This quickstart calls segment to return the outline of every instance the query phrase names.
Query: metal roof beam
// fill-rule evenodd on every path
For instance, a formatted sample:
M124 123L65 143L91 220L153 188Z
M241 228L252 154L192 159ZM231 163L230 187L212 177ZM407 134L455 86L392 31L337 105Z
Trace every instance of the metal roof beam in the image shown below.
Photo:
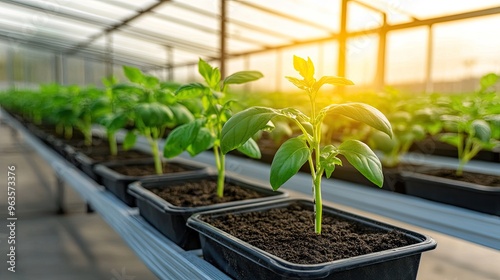
M188 52L200 54L198 53L203 52L209 56L214 57L218 56L219 50L208 46L191 42L168 36L154 32L148 31L138 28L128 25L126 29L122 29L119 31L128 34L134 37L139 38L165 46L169 45L183 50Z
M146 8L142 10L137 11L136 15L131 16L124 20L119 23L109 27L99 33L89 37L89 39L74 46L66 54L73 54L86 47L91 44L100 37L110 32L117 30L127 24L137 19L163 4L172 0L159 0L159 1Z
M47 9L37 5L33 4L34 2L35 1L30 2L26 1L27 2L19 2L11 0L0 0L2 2L13 5L21 7L28 9L50 14L77 21L82 22L83 22L101 27L110 27L111 25L107 23L101 21L95 20L80 16L76 14L65 13Z
M410 22L386 26L387 31L391 31L410 28L422 26L426 26L453 21L461 20L480 17L492 15L500 14L500 6L489 8L479 10L461 13L452 15L437 17L435 18L418 20ZM372 29L353 32L348 33L348 37L354 37L366 35L380 32L381 28L374 28Z
M220 30L207 27L207 26L183 20L166 15L155 12L152 12L153 16L155 16L163 20L164 20L192 28L209 34L218 35ZM269 47L261 41L249 38L235 34L228 33L228 38L244 42L249 43L265 48Z
M292 36L285 34L272 30L258 26L254 25L228 17L227 19L229 23L252 30L258 32L283 39L289 40L294 43L296 39ZM173 2L169 4L198 14L218 19L219 15L209 12L205 10L188 5L183 3L177 2Z
M301 23L327 32L331 34L335 33L329 28L321 24L303 19L304 18L295 17L285 13L278 11L270 9L254 4L249 1L241 1L235 0L236 3L256 9L260 11L264 12L287 19L292 21Z

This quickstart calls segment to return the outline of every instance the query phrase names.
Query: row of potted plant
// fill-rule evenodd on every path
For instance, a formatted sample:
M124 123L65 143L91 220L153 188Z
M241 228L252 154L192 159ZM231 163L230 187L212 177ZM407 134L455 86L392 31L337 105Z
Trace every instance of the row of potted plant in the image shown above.
M311 60L294 57L294 66L302 78L287 77L294 85L305 91L310 104L308 115L294 108L251 107L231 116L231 101L224 98L229 85L245 83L263 77L257 71L242 71L223 78L219 70L200 59L198 69L206 84L197 83L184 85L173 90L153 77L146 75L135 68L125 67L125 73L131 83L123 85L111 80L106 81L107 89L98 96L102 115L97 114L97 105L84 118L85 124L76 127L86 128L94 119L105 126L112 151L118 151L113 147L114 133L120 128L130 126L123 144L124 149L132 147L138 133L150 143L156 173L161 173L162 164L158 144L166 129L172 128L165 141L163 156L173 158L185 150L193 156L210 148L214 154L216 170L202 169L198 172L151 178L133 183L127 192L136 198L141 215L163 233L185 249L196 248L201 240L204 258L233 277L240 279L271 278L281 277L289 278L360 279L376 277L404 279L415 279L421 252L435 248L436 243L429 237L323 206L321 195L321 181L324 174L329 178L342 162L341 155L367 178L379 186L383 184L382 166L378 158L367 145L358 140L348 139L339 144L325 143L323 125L326 116L343 116L360 121L391 136L393 131L388 120L380 111L369 105L357 102L330 104L320 109L317 100L323 94L319 89L324 85L344 86L352 84L351 80L326 75L318 80L314 79L314 66ZM258 131L273 129L273 119L285 119L299 127L300 135L286 140L277 151L271 166L271 189L225 174L225 154L234 148L250 156L259 157L259 150L252 138ZM278 188L295 174L307 161L312 177L313 201L282 199L288 195L284 192L277 192ZM250 189L247 199L239 202L231 201L233 194L239 196L242 189ZM65 118L62 122L63 132L69 131L78 122ZM284 243L298 250L298 257L290 257L287 250L281 250ZM77 102L70 97L60 105L75 104L76 112L80 109ZM191 186L199 182L207 191ZM1 103L8 107L9 100L4 96ZM322 248L326 241L339 240ZM243 219L257 218L245 225ZM200 239L192 228L202 234ZM251 232L258 235L245 236ZM58 97L63 90L55 93ZM96 165L95 171L102 170Z
M500 94L493 89L500 79L497 74L488 74L481 79L478 91L466 94L406 94L390 89L380 92L357 94L345 94L340 100L363 101L377 108L386 115L393 128L393 138L381 132L373 129L366 125L341 116L333 116L326 119L323 139L339 143L347 139L361 139L377 152L383 166L384 182L382 188L389 190L421 197L495 215L500 215L499 191L500 173L483 171L487 174L479 174L464 170L465 165L472 159L483 161L499 162L500 150ZM454 156L457 160L456 170L437 168L435 164L423 165L422 161L414 162L405 157L409 151L424 153L418 158L424 158L428 154ZM292 135L296 135L297 131L290 128L291 122L280 122L278 130L267 134L258 141L268 147L277 146ZM370 186L376 186L364 177L356 176L357 170L344 160L343 166L339 166L333 177ZM268 162L272 162L272 156L263 155ZM302 169L309 173L309 168L306 164ZM273 103L277 98L273 97L267 101ZM270 148L270 153L274 154L276 148ZM436 185L427 181L440 182ZM416 184L414 176L419 178ZM302 100L301 104L308 104ZM426 181L421 180L423 175Z

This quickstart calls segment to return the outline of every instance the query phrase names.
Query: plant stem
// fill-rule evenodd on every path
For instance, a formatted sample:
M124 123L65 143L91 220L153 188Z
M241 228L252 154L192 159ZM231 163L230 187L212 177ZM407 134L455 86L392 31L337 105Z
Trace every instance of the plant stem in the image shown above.
M314 192L315 214L315 233L319 235L320 233L321 235L322 219L322 203L321 188L321 184L322 174L320 173L321 174L316 174L316 175L313 181L314 187Z
M224 189L225 169L225 156L221 151L218 145L214 145L214 147L213 147L216 165L218 171L217 186L217 196L219 197L223 197Z
M115 156L117 155L117 145L116 136L114 132L108 132L108 139L110 151L110 155Z
M160 175L163 174L162 166L162 162L161 161L158 147L158 143L156 139L148 138L149 143L150 143L153 155L156 174Z
M70 126L65 126L64 129L64 135L65 139L71 139L73 135L73 127L69 125Z
M58 123L56 126L56 134L59 135L63 135L64 131L64 126L62 124Z
M85 146L91 146L92 144L92 129L91 116L88 114L87 113L84 117L84 127L83 131L85 139Z
M467 159L467 155L470 154L471 147L472 143L472 137L468 136L465 140L465 147L461 141L458 143L461 144L458 149L459 156L459 164L456 171L456 175L458 176L462 176L463 172L463 168L469 159ZM461 136L460 139L462 139Z
M322 207L321 184L321 179L323 171L321 167L320 157L321 129L321 122L317 123L316 116L316 107L315 100L316 92L310 92L311 110L311 120L313 137L312 146L312 152L315 158L315 168L311 170L313 181L314 210L315 214L315 234L321 234L322 220ZM309 163L312 165L314 163Z

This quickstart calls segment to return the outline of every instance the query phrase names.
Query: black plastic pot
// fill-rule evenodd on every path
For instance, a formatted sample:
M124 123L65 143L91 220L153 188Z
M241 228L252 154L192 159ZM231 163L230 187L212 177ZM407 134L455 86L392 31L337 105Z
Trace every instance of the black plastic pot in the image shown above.
M492 187L445 178L413 172L403 172L402 175L405 181L407 194L430 200L461 207L481 212L500 216L500 187Z
M416 242L415 244L398 248L325 263L310 265L295 264L282 259L264 251L218 229L202 220L203 216L218 216L230 214L236 215L240 213L264 211L273 208L284 208L293 203L298 202L312 209L313 205L310 201L294 199L277 202L256 204L200 213L196 214L189 218L187 225L200 233L203 255L204 259L235 279L340 279L344 280L381 279L416 279L421 253L436 248L436 242L429 237L421 234L403 229L328 207L323 207L324 215L336 216L359 223L370 228L375 228L385 232L397 229Z
M118 159L114 159L104 160L96 160L92 158L92 154L98 152L102 154L109 154L109 148L102 149L95 149L91 151L77 151L74 156L75 165L87 175L99 184L102 184L101 179L99 175L95 173L95 165L102 163L109 162L115 162L123 160L127 160L145 158L151 159L151 154L141 152L137 150L131 150L125 151L119 148L118 154L119 152ZM127 156L127 154L131 154L131 156Z
M154 162L152 158L142 159L123 161L118 161L95 164L94 172L100 177L100 181L104 187L116 196L127 205L132 207L136 206L136 202L135 197L129 194L128 191L129 184L138 181L150 179L157 179L161 178L167 181L180 177L181 178L185 178L185 176L193 176L197 174L205 174L207 171L207 166L196 162L178 158L172 160L168 160L165 162L181 166L189 170L190 171L171 173L167 173L160 175L132 176L121 174L110 168L113 167L123 165L154 165Z
M182 207L176 206L168 202L151 192L150 189L155 188L168 188L177 184L189 181L197 181L205 179L211 179L216 180L217 176L214 172L204 174L198 174L194 176L179 177L174 180L166 181L162 179L154 179L137 182L130 185L129 192L136 197L140 215L167 237L182 248L186 250L199 249L200 243L198 233L186 226L186 221L192 214L200 212L260 202L273 201L287 197L288 193L281 191L273 191L270 186L245 179L231 176L226 176L226 182L232 183L236 185L254 190L262 194L264 197L252 199L222 203L197 207Z

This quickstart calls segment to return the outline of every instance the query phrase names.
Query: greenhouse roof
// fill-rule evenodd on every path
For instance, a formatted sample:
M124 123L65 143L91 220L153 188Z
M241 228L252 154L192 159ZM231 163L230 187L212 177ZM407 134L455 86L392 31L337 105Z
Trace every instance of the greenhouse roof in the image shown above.
M285 1L271 0L233 1L209 0L183 1L179 0L134 0L79 1L47 0L0 0L0 39L20 43L66 55L74 55L105 60L109 53L114 61L131 63L145 68L182 66L196 63L199 57L210 59L228 58L297 45L333 40L393 30L500 13L500 0L469 1L465 0L453 1L452 7L449 1L440 0L436 1L346 0L301 0Z

